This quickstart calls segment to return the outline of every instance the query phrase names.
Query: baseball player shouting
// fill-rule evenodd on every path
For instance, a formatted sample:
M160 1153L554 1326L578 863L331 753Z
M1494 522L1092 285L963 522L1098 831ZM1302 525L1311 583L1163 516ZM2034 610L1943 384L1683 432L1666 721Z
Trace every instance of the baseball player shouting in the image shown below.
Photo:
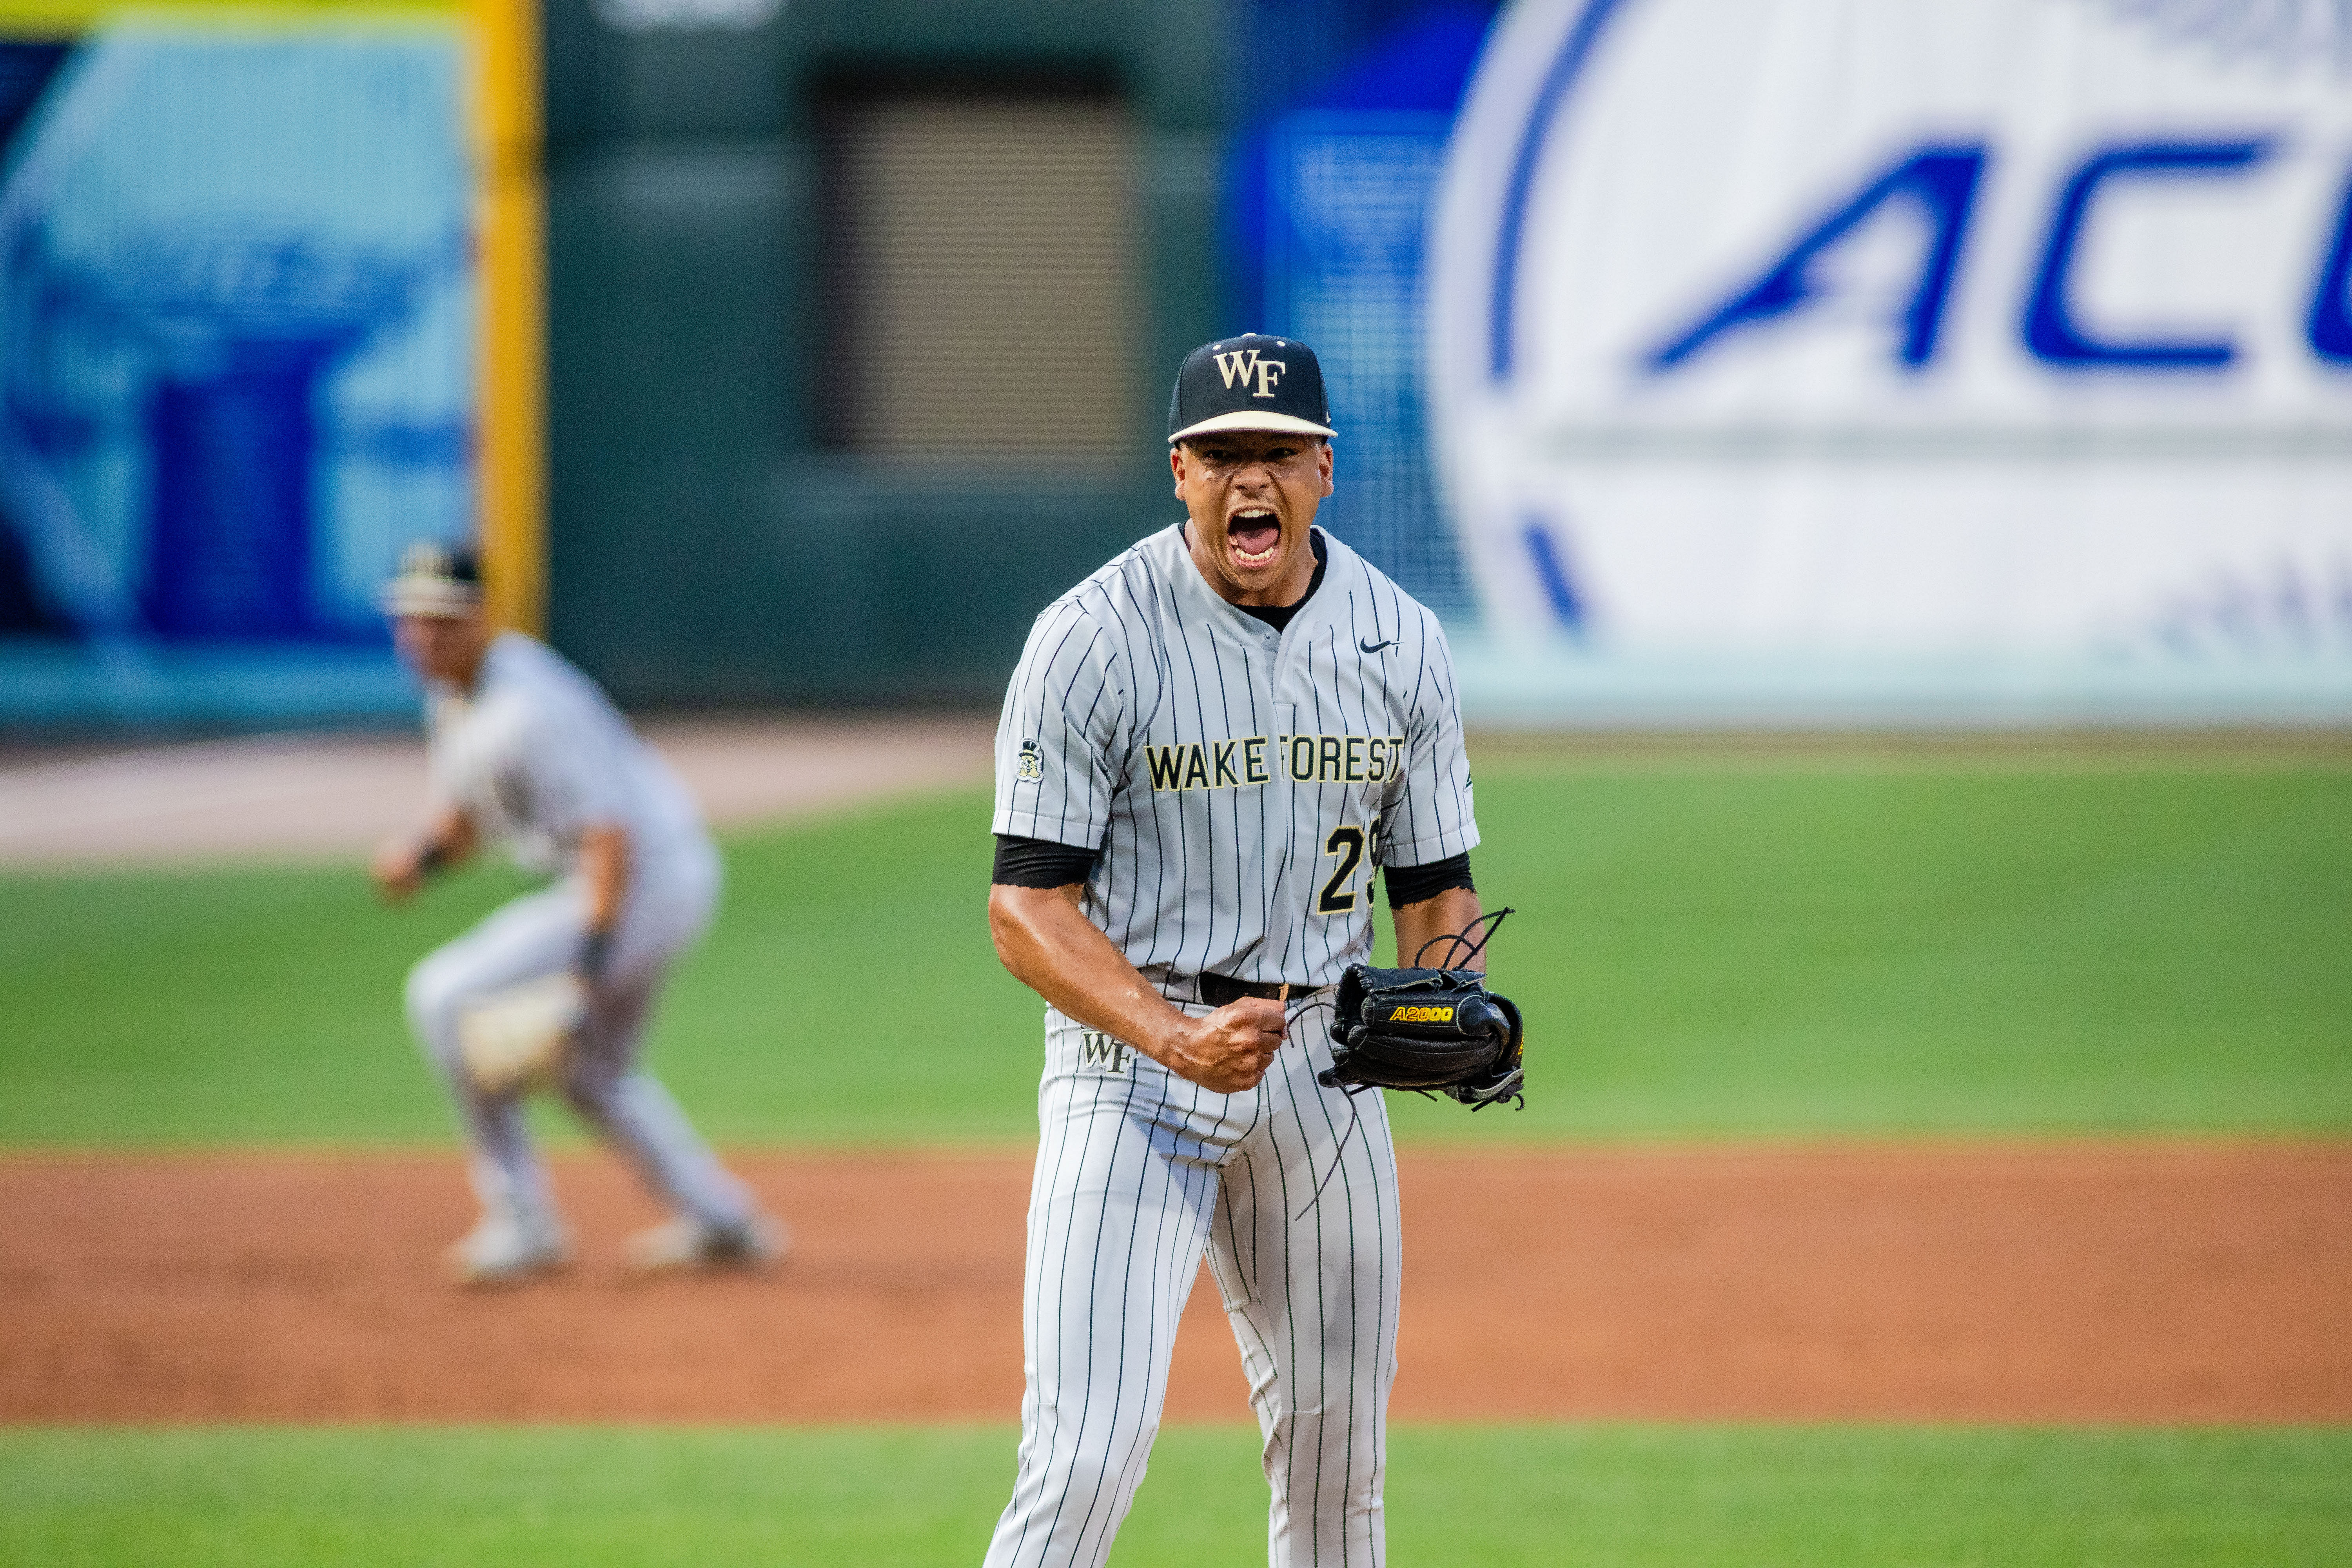
M558 876L551 886L515 900L419 963L407 978L406 1010L419 1043L450 1084L469 1136L481 1220L449 1253L452 1270L469 1284L517 1282L567 1260L567 1239L525 1128L523 1098L535 1082L550 1081L595 1130L617 1146L675 1216L629 1240L625 1260L641 1271L767 1262L780 1254L783 1235L719 1163L660 1084L635 1065L641 1039L667 966L709 924L719 885L719 862L688 791L587 676L541 643L514 632L492 635L471 552L412 545L385 594L401 656L427 681L432 815L423 836L389 841L375 857L374 878L387 900L406 898L431 871L466 858L482 840L503 840L522 866Z
M1039 1152L1028 1216L1024 1424L1015 1489L986 1557L991 1568L1103 1563L1141 1477L1163 1404L1172 1339L1204 1248L1242 1350L1271 1486L1270 1558L1275 1565L1381 1563L1386 1407L1394 1371L1401 1237L1393 1152L1381 1098L1328 1085L1333 987L1372 947L1372 872L1381 867L1403 959L1480 918L1467 854L1478 841L1450 656L1435 618L1313 520L1333 486L1332 434L1317 356L1295 340L1249 334L1203 345L1182 362L1171 407L1171 467L1186 520L1148 537L1055 601L1036 621L1004 703L999 734L992 931L1003 963L1047 1001Z

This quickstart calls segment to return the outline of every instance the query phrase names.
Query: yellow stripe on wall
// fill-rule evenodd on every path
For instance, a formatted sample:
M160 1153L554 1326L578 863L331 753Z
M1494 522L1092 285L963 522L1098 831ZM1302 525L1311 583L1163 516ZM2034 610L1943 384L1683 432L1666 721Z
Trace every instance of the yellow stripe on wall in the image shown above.
M537 0L469 0L475 43L475 133L478 157L479 316L477 331L478 381L477 498L486 593L501 625L536 634L544 626L546 595L544 352L545 335L544 206Z

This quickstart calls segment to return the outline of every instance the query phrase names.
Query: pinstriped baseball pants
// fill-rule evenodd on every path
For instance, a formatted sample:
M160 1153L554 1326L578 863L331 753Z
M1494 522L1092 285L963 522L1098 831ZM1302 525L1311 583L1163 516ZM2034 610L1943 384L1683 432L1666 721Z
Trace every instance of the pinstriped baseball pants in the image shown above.
M1162 1412L1174 1332L1205 1249L1243 1355L1271 1492L1268 1558L1274 1568L1375 1568L1382 1563L1386 1406L1395 1371L1400 1228L1392 1142L1380 1095L1349 1098L1314 1081L1329 1061L1329 992L1292 1006L1290 1036L1262 1084L1243 1095L1213 1094L1049 1009L1039 1152L1028 1218L1024 1342L1026 1380L1017 1480L985 1560L988 1568L1102 1565L1140 1481Z
M636 1064L644 1030L668 966L706 928L719 891L716 856L696 857L662 879L647 879L625 900L606 977L597 987L588 1026L566 1059L561 1089L572 1107L629 1160L655 1194L712 1224L740 1223L753 1209L750 1194L722 1166L663 1086ZM520 982L562 971L575 960L586 925L585 891L575 877L516 899L422 960L409 974L405 1001L413 1032L457 1101L472 1144L474 1185L486 1211L521 1212L552 1221L553 1195L530 1138L520 1092L485 1095L467 1080L459 1054L457 1019L466 1005Z

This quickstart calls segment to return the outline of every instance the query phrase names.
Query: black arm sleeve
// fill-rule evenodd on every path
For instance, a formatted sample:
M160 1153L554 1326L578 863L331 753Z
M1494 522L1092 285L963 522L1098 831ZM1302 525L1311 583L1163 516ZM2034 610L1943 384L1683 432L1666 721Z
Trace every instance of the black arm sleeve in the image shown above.
M1412 868L1387 867L1381 871L1391 909L1423 901L1445 890L1457 888L1475 891L1467 851L1448 858Z
M992 881L996 885L1042 889L1053 889L1087 880L1098 851L1046 840L1010 835L998 835Z

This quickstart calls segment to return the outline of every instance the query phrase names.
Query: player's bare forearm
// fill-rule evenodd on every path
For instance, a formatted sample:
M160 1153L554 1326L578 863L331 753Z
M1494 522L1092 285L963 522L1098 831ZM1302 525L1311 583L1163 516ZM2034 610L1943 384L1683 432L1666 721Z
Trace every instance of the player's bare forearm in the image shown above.
M1447 889L1426 900L1399 907L1392 913L1400 966L1417 966L1424 947L1434 939L1466 931L1483 913L1477 894L1472 889ZM1487 964L1483 952L1463 962L1449 956L1461 951L1439 940L1434 947L1427 947L1425 964L1432 967L1445 966L1485 972Z
M1279 1002L1244 997L1202 1018L1192 1018L1164 999L1080 909L1081 884L1051 889L997 885L991 889L990 924L998 954L1008 970L1065 1015L1128 1043L1181 1076L1218 1092L1233 1093L1255 1086L1284 1038L1286 1009Z
M1080 883L1050 889L996 885L991 889L991 928L1000 959L1011 973L1066 1015L1148 1050L1152 1039L1185 1021L1181 1013L1163 998L1079 909Z
M390 839L375 853L371 871L381 895L388 901L398 902L414 894L432 871L460 862L470 855L478 843L474 826L460 807L452 805L442 808L421 835Z
M626 828L614 822L590 826L581 833L580 866L587 899L587 923L590 932L611 932L617 921L627 891L630 876L630 839Z

